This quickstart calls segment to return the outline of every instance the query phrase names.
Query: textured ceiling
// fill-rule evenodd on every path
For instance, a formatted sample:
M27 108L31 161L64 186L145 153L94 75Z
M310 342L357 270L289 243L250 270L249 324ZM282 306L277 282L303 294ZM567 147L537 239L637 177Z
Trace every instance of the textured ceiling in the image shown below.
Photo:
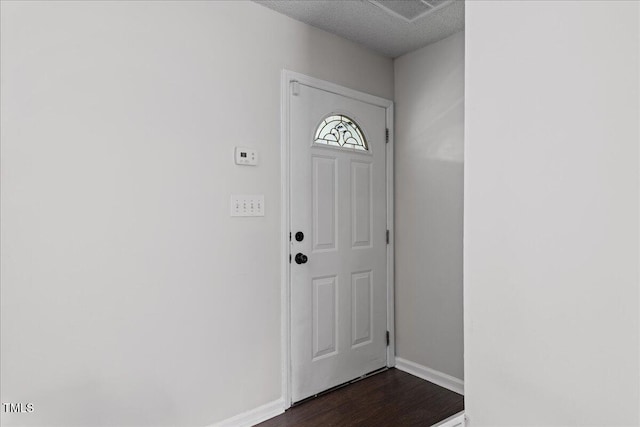
M386 56L393 58L442 39L452 34L464 29L464 1L457 0L446 6L435 10L411 22L389 13L382 8L366 0L254 0L259 4L313 26L338 35L363 45Z

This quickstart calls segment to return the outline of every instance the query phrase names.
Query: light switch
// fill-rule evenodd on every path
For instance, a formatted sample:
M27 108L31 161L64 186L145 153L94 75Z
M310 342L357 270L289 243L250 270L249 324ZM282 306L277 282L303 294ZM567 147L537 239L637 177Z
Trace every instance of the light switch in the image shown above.
M257 165L258 161L258 155L257 150L241 147L235 147L235 163L238 165L251 165L249 166Z
M260 216L264 216L264 195L231 195L231 216L237 217Z

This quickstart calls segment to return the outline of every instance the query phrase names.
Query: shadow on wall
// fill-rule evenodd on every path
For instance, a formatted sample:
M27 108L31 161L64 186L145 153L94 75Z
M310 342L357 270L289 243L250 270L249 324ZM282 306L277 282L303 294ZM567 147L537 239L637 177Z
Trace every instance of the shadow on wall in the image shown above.
M464 143L464 32L460 32L438 42L395 59L396 141L396 175L395 188L396 206L396 282L397 356L421 366L463 380L463 317L462 270Z
M415 139L424 142L413 147L414 155L421 159L459 163L463 163L464 159L463 128L461 127L460 118L464 113L464 97L460 97L436 116L428 118L422 125L422 130L415 135Z

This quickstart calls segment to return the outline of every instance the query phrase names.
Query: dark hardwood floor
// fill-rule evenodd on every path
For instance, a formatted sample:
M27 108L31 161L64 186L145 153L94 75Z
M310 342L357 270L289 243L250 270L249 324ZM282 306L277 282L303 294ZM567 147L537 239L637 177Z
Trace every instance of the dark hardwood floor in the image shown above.
M291 408L281 415L259 424L260 427L364 426L369 427L383 426L389 427L424 426L428 427L457 413L464 409L463 396L431 383L396 369L390 369Z

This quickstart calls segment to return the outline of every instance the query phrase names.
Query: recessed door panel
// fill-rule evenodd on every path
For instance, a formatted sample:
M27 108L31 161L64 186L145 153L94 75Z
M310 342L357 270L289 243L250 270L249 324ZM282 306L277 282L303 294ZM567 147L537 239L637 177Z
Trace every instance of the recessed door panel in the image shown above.
M313 345L313 359L335 352L337 347L336 342L336 330L337 326L336 311L337 302L336 277L332 277L318 278L313 280L313 335L312 339Z
M371 342L372 332L372 290L371 271L352 274L351 287L352 285L352 346L362 345Z
M313 228L314 250L320 250L335 249L336 245L336 180L336 158L318 157L314 156L312 162L313 192L313 206L312 210L313 220Z
M371 226L372 222L371 213L371 164L363 162L351 162L351 184L352 192L351 196L352 204L351 218L352 236L352 243L354 247L371 246Z

